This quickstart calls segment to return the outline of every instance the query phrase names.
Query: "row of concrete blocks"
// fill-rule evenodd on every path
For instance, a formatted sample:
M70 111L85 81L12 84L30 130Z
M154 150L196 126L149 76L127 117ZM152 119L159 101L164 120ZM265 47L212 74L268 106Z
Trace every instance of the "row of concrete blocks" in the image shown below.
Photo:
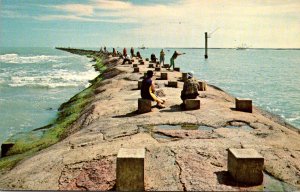
M145 154L146 152L144 148L133 149L121 148L118 153L117 157L116 176L116 186L118 191L144 191L145 163ZM228 172L237 183L252 185L258 185L262 184L263 180L263 173L264 159L256 150L252 149L229 149L227 162Z
M248 112L252 113L252 100L248 99L235 98L235 109L238 111ZM151 105L151 100L139 98L138 101L138 113L144 113L151 112L152 104ZM200 99L187 99L185 100L184 101L184 106L185 110L195 110L200 109Z

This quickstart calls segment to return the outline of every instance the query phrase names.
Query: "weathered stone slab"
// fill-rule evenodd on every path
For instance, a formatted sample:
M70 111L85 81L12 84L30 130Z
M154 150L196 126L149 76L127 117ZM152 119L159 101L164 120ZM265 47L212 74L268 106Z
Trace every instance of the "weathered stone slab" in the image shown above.
M168 73L161 73L161 79L164 80L168 80Z
M134 67L134 72L139 72L139 67Z
M144 168L145 154L145 150L144 148L132 149L121 148L118 153L117 158L117 168L116 181L117 191L144 191Z
M172 87L177 88L178 86L178 82L176 81L168 81L168 87Z
M206 91L207 89L207 83L204 81L198 81L199 85L199 91Z
M139 80L138 83L138 89L141 89L142 81L143 80Z
M144 113L151 112L151 100L139 98L138 101L138 113Z
M170 68L170 64L165 64L164 63L163 68Z
M149 68L154 68L154 64L152 63L150 63L148 67Z
M155 71L161 71L161 68L159 67L155 67Z
M187 79L187 74L189 73L182 73L182 80L184 83Z
M176 71L180 72L180 68L178 67L174 67L174 71Z
M235 98L236 110L245 112L249 112L252 113L252 100L247 98Z
M235 181L246 184L253 185L258 185L262 183L263 181L263 173L264 159L258 152L253 149L236 149L230 148L228 151L228 171Z
M198 99L188 99L184 100L185 111L186 110L195 110L200 109L200 100Z
M139 67L138 66L137 64L133 64L134 69L135 67Z

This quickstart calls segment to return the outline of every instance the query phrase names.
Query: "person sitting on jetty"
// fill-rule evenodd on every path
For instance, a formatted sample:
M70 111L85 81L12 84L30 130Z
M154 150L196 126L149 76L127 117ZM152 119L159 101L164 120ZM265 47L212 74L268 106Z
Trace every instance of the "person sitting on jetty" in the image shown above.
M142 59L141 55L139 51L137 51L136 56L137 58Z
M164 66L165 56L165 54L163 48L160 53L160 66L162 62Z
M176 51L175 51L170 60L170 67L171 69L172 65L174 70L175 64L174 60L180 55L186 54L184 53L180 53Z
M151 56L150 60L151 58L151 62L156 63L157 58L156 57L154 53L152 53Z
M131 55L132 59L134 56L134 48L132 46L130 51Z
M127 55L123 57L123 63L121 64L125 64L126 62L130 63L131 61L131 60L130 56L126 54Z
M144 99L148 99L152 101L156 101L159 108L164 108L166 107L162 104L166 101L162 99L157 97L154 93L155 91L155 86L153 81L152 80L153 75L153 71L149 70L147 72L147 77L142 81L141 90L141 97Z
M187 75L187 79L184 83L183 90L181 92L181 98L184 102L185 99L195 99L199 95L198 91L200 88L200 86L198 82L194 77L193 79L193 75L192 73L188 73Z

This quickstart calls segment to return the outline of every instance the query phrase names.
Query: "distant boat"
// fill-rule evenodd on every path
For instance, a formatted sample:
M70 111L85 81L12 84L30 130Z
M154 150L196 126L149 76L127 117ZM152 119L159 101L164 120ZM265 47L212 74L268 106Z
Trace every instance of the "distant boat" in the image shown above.
M145 49L147 48L143 45L142 47L139 47L139 49Z
M236 50L247 50L249 48L246 44L242 44L241 46L236 47Z

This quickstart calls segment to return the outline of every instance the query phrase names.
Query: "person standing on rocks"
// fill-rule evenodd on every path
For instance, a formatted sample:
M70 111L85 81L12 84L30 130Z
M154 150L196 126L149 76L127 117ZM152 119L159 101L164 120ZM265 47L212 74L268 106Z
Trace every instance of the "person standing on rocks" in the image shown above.
M127 53L127 51L125 47L123 50L123 56L126 57Z
M132 46L130 51L131 55L132 59L134 56L134 48Z
M143 99L147 99L152 101L156 101L159 108L164 108L166 107L162 104L166 101L162 99L157 97L154 93L155 91L155 86L153 81L152 80L153 75L153 71L149 70L147 72L147 77L142 81L141 90L141 96Z
M165 56L165 54L163 48L160 53L160 66L162 62L164 66Z
M171 69L172 65L174 70L175 64L174 60L180 55L186 54L184 53L180 53L176 51L175 51L170 60L170 67Z

